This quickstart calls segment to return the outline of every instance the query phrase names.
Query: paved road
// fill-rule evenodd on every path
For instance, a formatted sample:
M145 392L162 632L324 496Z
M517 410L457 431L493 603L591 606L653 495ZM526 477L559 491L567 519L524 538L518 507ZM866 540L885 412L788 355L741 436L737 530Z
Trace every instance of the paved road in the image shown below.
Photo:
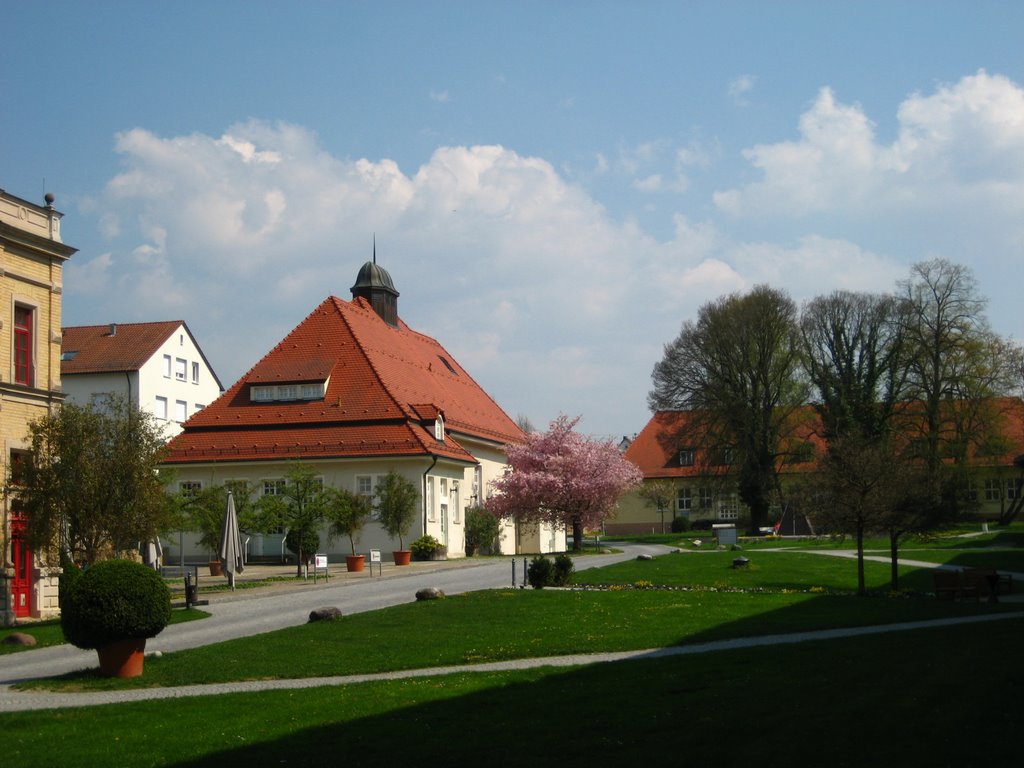
M322 606L336 606L348 615L414 601L416 590L430 586L437 587L449 594L512 586L512 566L509 560L493 561L454 560L446 563L417 563L403 569L387 568L383 578L366 576L298 586L293 584L227 593L209 593L211 604L202 608L211 614L211 618L169 626L160 635L147 641L147 653L178 651L238 637L263 633L308 622L309 612ZM68 644L0 656L0 696L4 693L3 687L17 681L57 675L97 666L95 651L83 651ZM669 551L667 547L652 545L619 545L622 553L575 558L576 568L582 570L634 558L641 553L657 554ZM523 557L516 559L518 581L522 581Z

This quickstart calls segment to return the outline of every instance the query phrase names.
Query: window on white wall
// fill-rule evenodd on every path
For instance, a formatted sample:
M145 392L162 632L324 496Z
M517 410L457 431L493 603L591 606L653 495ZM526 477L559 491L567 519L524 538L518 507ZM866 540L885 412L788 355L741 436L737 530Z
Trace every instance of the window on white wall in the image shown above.
M187 405L186 401L176 400L175 403L175 421L182 423L187 420Z
M449 499L448 482L447 478L440 478L439 483L439 493L440 509L442 532L442 538L444 535L448 517Z
M191 366L192 370L192 384L199 384L200 367L198 362L193 362Z
M171 377L171 355L163 355L163 375L166 379Z
M434 477L430 476L427 478L426 497L426 503L428 518L429 522L434 522L436 519L436 514L434 506Z
M284 493L286 486L286 480L282 479L266 479L263 482L262 494L268 496L276 496L281 495Z
M156 396L154 403L154 413L157 419L167 420L168 414L168 401L166 397Z
M175 358L175 379L181 381L186 381L187 365L187 361L181 358Z

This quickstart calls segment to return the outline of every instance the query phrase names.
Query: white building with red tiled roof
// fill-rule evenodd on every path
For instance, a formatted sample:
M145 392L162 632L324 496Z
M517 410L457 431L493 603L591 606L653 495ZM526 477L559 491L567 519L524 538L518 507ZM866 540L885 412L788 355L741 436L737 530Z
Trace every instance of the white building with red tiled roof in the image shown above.
M69 400L83 405L98 394L113 393L126 397L135 405L154 414L168 439L179 433L184 422L216 399L224 391L220 381L184 321L170 321L66 327L62 329L61 377L63 388Z
M194 417L171 443L167 463L190 489L245 479L271 494L296 460L313 467L326 485L369 494L381 477L394 469L415 484L420 494L420 510L405 543L429 533L441 542L450 557L465 554L465 510L484 502L490 483L506 470L505 444L523 439L518 426L439 342L408 327L397 315L397 296L389 274L374 262L367 262L360 271L350 301L330 296L222 396ZM524 533L505 526L501 547L508 553L564 550L564 532ZM359 551L378 549L389 555L396 546L376 523L370 523L361 534ZM280 555L282 535L251 535L248 549L251 555ZM321 549L330 553L344 553L349 543L321 536Z

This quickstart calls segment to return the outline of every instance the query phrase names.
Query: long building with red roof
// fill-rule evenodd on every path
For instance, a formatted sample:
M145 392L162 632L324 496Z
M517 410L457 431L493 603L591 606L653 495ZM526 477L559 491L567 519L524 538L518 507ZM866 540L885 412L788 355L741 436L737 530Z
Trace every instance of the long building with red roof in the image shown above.
M523 439L522 430L438 341L409 328L397 314L397 293L389 274L373 260L361 267L349 301L329 296L222 396L188 420L182 433L170 442L167 462L186 489L244 479L271 494L296 460L313 467L328 485L366 494L391 470L399 471L420 489L421 512L406 542L428 533L438 539L451 557L465 554L465 510L484 501L490 482L506 470L505 445ZM390 553L391 543L377 524L370 524L362 534L361 550L378 548ZM280 536L257 536L251 555L280 553ZM517 547L529 552L544 549L540 536L525 542L520 535ZM506 530L502 548L516 552L516 535ZM333 547L344 550L348 542L338 542Z
M616 518L605 523L606 533L631 534L669 531L674 518L682 518L687 526L699 521L714 524L741 523L747 516L746 508L740 500L729 446L709 444L694 413L686 411L658 411L631 442L624 455L642 470L645 485L660 481L671 483L674 498L664 509L657 509L634 490L621 500ZM977 503L980 516L997 517L1017 501L1022 491L1022 473L1015 460L1024 453L1024 403L1017 396L985 400L990 417L998 420L999 428L984 446L969 446L967 459L971 472L970 494ZM784 485L798 477L815 471L827 448L818 414L813 406L807 405L794 414L789 435L780 449L777 470ZM785 520L802 531L810 532L806 521L789 518Z

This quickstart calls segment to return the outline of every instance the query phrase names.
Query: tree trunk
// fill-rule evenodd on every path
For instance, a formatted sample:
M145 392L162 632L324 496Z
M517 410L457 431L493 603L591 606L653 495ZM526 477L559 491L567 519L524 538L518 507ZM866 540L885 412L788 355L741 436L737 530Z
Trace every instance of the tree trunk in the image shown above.
M573 552L581 552L583 545L583 530L581 522L578 517L574 517L572 521L573 535Z
M866 590L864 568L864 533L863 524L858 523L856 527L857 555L858 594L860 596L866 595Z
M890 530L890 547L891 569L891 591L895 592L899 589L898 585L899 581L898 568L898 544L900 533L896 531Z

